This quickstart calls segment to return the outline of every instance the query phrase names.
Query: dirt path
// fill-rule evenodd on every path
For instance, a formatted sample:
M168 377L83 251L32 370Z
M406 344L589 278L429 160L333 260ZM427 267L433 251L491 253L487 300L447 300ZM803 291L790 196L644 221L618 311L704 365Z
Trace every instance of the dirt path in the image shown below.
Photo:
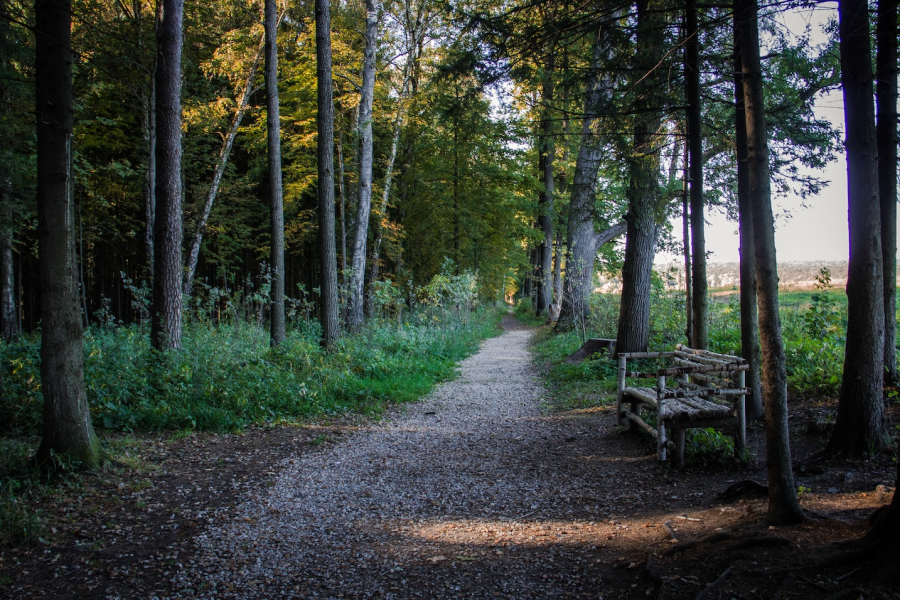
M610 554L628 549L637 541L628 532L633 517L654 512L654 505L687 508L703 497L703 492L686 492L664 474L639 438L624 443L619 435L614 448L606 448L614 431L611 414L598 411L543 417L539 404L546 392L533 372L527 346L532 332L507 321L507 333L485 342L479 352L462 363L460 378L439 387L430 397L379 425L366 428L333 447L284 466L274 485L243 505L237 520L209 530L197 540L201 550L178 576L185 594L271 597L275 595L337 597L536 597L560 594L593 597L609 587ZM666 533L655 522L638 537L664 539ZM655 487L640 485L658 477Z
M175 441L145 439L135 450L143 467L121 467L94 475L68 499L46 503L55 538L45 543L17 549L0 549L0 597L21 598L471 598L696 598L710 582L719 581L713 597L760 598L813 598L824 590L857 589L845 571L786 575L778 570L798 563L835 540L858 537L862 530L811 524L773 530L763 521L764 498L722 504L714 495L736 479L765 480L762 464L713 466L691 463L680 473L656 461L654 445L646 436L618 432L613 407L548 413L540 406L547 393L533 369L527 347L532 332L508 318L503 335L485 342L478 353L462 363L460 378L440 386L425 400L404 407L377 424L349 422L253 430L238 436L197 436ZM846 461L798 473L804 508L848 520L867 516L886 496L872 493L877 483L890 483L890 462ZM670 528L681 541L693 542L719 531L716 539L671 556ZM740 547L746 538L778 537L789 546ZM754 423L750 435L760 457L761 426ZM896 597L867 589L865 598ZM793 438L816 447L797 430Z

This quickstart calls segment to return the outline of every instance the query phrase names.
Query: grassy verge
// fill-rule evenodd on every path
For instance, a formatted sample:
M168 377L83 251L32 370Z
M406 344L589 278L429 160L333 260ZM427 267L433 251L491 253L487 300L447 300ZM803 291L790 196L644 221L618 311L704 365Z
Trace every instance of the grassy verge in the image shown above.
M104 443L108 469L115 469L134 460L122 432L172 430L177 438L193 431L236 432L251 426L291 422L353 414L377 415L390 404L413 401L427 394L437 382L454 377L456 364L475 350L483 339L499 333L500 312L488 307L463 318L451 317L439 322L426 312L401 326L384 322L370 323L362 333L341 339L333 350L325 353L318 345L318 330L314 325L298 327L289 333L287 341L277 349L269 348L267 332L247 323L214 326L197 323L187 328L182 352L159 354L149 348L147 332L137 327L110 327L93 329L85 336L85 376L92 417ZM5 426L0 442L0 546L35 542L47 533L38 507L64 491L81 489L85 475L61 459L54 474L36 471L29 462L38 441L43 403L40 391L39 338L20 338L15 344L0 344L0 420Z
M821 289L816 291L790 291L780 294L782 328L787 358L789 390L792 394L804 396L819 395L834 396L838 393L842 372L847 317L845 297L834 290ZM555 403L562 409L604 404L612 401L615 390L616 370L610 360L590 360L575 364L567 364L564 360L581 346L583 338L576 332L554 332L543 326L537 335L534 349L537 362L541 365L555 395ZM682 293L656 293L652 296L650 350L667 350L684 341L685 305ZM710 306L710 349L719 352L740 354L740 314L737 293L711 297ZM595 294L592 298L592 316L588 324L587 337L615 338L620 296L609 294ZM526 306L521 303L516 310L518 318L534 320Z
M389 403L412 401L427 393L435 383L452 375L456 363L473 351L481 340L496 333L499 314L493 309L484 309L466 319L439 326L419 322L402 325L372 324L362 333L341 339L329 353L318 347L318 330L314 325L291 330L285 343L275 349L269 348L267 332L248 325L193 325L187 329L180 352L160 354L150 349L147 334L138 327L93 328L85 337L85 378L91 411L96 426L102 430L172 430L237 431L248 425L339 414L348 412L377 413ZM0 345L0 366L2 370L0 420L7 424L5 434L34 435L40 432L42 404L39 369L39 339L22 337L16 344Z

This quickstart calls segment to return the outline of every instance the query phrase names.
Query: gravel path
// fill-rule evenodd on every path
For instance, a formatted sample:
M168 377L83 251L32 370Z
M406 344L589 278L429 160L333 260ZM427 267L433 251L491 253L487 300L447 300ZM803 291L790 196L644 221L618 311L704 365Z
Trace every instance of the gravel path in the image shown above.
M532 332L507 319L505 334L486 341L478 353L461 363L461 377L438 387L428 398L315 454L284 464L273 484L243 504L238 520L210 528L197 539L198 550L179 575L184 596L257 598L261 597L516 598L561 595L596 598L602 583L600 564L604 547L624 525L610 518L644 504L640 493L623 494L640 476L634 468L657 469L642 443L633 443L611 468L596 448L599 413L543 417L538 403L546 392L533 371L527 345ZM614 432L611 413L601 414L609 432Z

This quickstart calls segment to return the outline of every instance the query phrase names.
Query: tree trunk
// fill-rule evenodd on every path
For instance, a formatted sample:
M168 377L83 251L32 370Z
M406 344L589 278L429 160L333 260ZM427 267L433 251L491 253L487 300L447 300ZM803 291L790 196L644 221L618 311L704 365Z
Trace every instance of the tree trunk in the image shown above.
M703 184L702 116L700 80L700 52L698 14L695 0L686 0L685 9L685 29L687 37L685 43L685 59L687 114L687 126L690 184L690 196L692 243L692 317L693 335L692 346L697 349L706 349L708 345L708 287L706 271L705 226Z
M151 310L151 344L158 350L181 348L182 326L182 278L183 268L182 245L183 240L181 162L181 59L183 35L183 0L162 0L157 36L157 69L156 73L157 109L157 140L156 149L157 177L156 200L157 207L154 228L154 275L153 302Z
M0 181L0 210L3 217L0 221L0 330L2 330L2 339L9 342L21 332L15 300L15 277L13 243L14 224L13 215L13 209L10 205L11 200L7 184Z
M553 274L552 270L553 242L553 222L555 181L554 176L555 146L552 122L550 114L554 99L553 73L555 64L552 47L548 54L546 70L542 84L543 117L541 127L541 142L539 146L544 187L539 199L539 213L538 222L544 238L539 248L539 272L541 280L540 293L537 299L536 316L540 316L549 309L552 299Z
M850 242L847 289L848 303L848 321L843 376L836 422L828 446L829 451L852 455L878 452L883 445L884 404L883 400L884 314L884 296L874 107L867 0L842 0L839 5L840 56L845 118Z
M372 111L376 63L377 25L377 7L374 0L366 0L366 24L363 68L359 107L360 111L359 120L360 151L359 174L359 193L351 272L350 304L348 314L348 326L351 332L358 332L362 326L364 317L364 288L368 229L371 206L373 158L372 121Z
M265 0L264 16L265 32L265 85L266 89L268 177L270 201L270 225L271 229L270 254L272 276L271 280L270 341L272 346L277 346L286 339L285 309L284 219L280 135L280 115L278 85L278 64L277 31L279 19L276 0Z
M689 185L689 175L688 170L689 166L688 157L687 139L685 137L684 167L683 172L682 201L682 222L683 248L685 271L685 301L686 323L685 334L688 344L693 343L693 314L692 291L692 274L690 232Z
M215 199L225 172L232 148L244 114L251 98L253 84L260 61L265 51L266 38L265 33L260 40L257 53L252 64L236 111L227 134L220 149L212 182L206 196L203 211L197 223L196 232L193 239L184 278L184 295L190 297L192 293L192 286L198 263L202 242L211 213ZM280 22L281 16L275 26Z
M341 232L341 271L342 283L346 286L347 268L347 243L345 212L346 203L345 192L345 179L343 153L343 131L340 131L337 148L338 152L339 176L338 184L340 200L339 209L339 216Z
M634 91L636 98L634 105L635 120L633 146L628 166L629 176L626 242L616 346L616 353L646 351L649 343L650 323L651 275L656 246L656 214L659 201L659 176L660 164L655 135L661 125L660 106L656 90L660 82L658 78L659 70L655 69L665 50L659 19L650 8L648 0L638 0L634 73L639 79Z
M735 141L737 165L737 184L740 246L740 305L741 327L741 354L749 363L749 370L746 375L746 387L751 391L745 399L745 412L747 420L756 420L765 416L761 392L759 333L754 236L748 165L746 117L744 109L744 96L738 24L738 12L734 13L734 33Z
M562 294L562 254L563 250L562 245L562 222L557 223L557 229L555 233L555 251L554 249L553 280L554 310L558 319L558 312L560 309L560 301Z
M37 134L37 194L42 326L41 345L41 389L44 401L42 440L37 452L37 460L42 463L50 460L52 453L64 454L81 463L84 468L94 468L99 462L99 443L92 425L85 389L83 363L83 334L78 298L75 246L72 163L73 93L72 89L71 0L37 0L35 7L35 63Z
M407 94L409 83L409 76L414 58L413 54L409 54L403 73L403 81L398 99L397 111L395 116L391 150L385 176L384 187L380 204L376 215L375 238L373 243L372 258L370 265L369 285L373 287L378 278L380 266L380 252L387 221L387 210L394 169L403 122L404 102ZM370 292L366 298L366 312L371 316L374 312L374 295Z
M329 348L339 337L337 274L337 264L335 242L333 129L334 125L334 115L332 89L332 65L331 30L329 0L315 0L315 13L317 74L317 132L318 183L317 192L319 215L319 233L321 260L321 302L320 319L322 327L323 345Z
M611 101L614 90L613 83L602 69L604 63L610 61L615 54L614 25L599 28L592 49L592 62L586 87L581 139L571 191L568 222L566 271L563 286L563 299L558 325L563 330L582 325L589 315L589 300L591 292L591 282L597 251L602 244L625 232L625 223L620 223L599 234L595 230L595 206L598 169L603 156L603 149L597 133L601 113ZM612 19L619 19L625 10L619 9Z
M884 365L885 375L890 382L897 382L896 349L896 308L897 232L896 228L897 208L897 164L898 160L897 115L898 86L897 79L897 0L878 0L877 43L876 66L877 70L876 95L877 105L877 119L876 132L878 163L878 182L880 209L884 296Z
M759 316L766 418L767 471L769 492L768 514L772 521L782 524L800 522L804 517L798 501L792 470L788 428L786 362L779 313L777 265L774 232L774 218L772 213L766 124L758 36L758 9L756 0L736 0L735 9L739 16L738 25L742 66L742 76L748 152L747 161L754 230L754 246L759 307Z
M154 271L154 232L156 208L156 74L156 66L154 65L151 77L151 88L146 110L147 114L146 121L145 140L148 146L147 169L145 176L144 190L145 228L144 241L148 270L152 278Z

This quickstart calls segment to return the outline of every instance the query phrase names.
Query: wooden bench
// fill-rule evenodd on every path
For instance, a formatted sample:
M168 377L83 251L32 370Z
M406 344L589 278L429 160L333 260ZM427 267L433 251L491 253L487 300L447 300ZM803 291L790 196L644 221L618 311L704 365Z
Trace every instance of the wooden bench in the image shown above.
M680 468L684 462L685 428L725 427L734 429L736 450L743 451L746 442L745 399L745 373L749 368L747 361L739 357L692 349L679 344L674 352L643 352L618 354L617 414L620 426L627 427L633 424L653 435L657 441L658 460L666 460L668 448L674 450L674 464ZM673 366L661 368L654 372L628 372L628 359L671 359ZM626 378L656 379L655 387L631 387L626 385ZM642 407L656 414L657 427L653 429L641 416ZM667 430L674 430L674 442L667 436Z

